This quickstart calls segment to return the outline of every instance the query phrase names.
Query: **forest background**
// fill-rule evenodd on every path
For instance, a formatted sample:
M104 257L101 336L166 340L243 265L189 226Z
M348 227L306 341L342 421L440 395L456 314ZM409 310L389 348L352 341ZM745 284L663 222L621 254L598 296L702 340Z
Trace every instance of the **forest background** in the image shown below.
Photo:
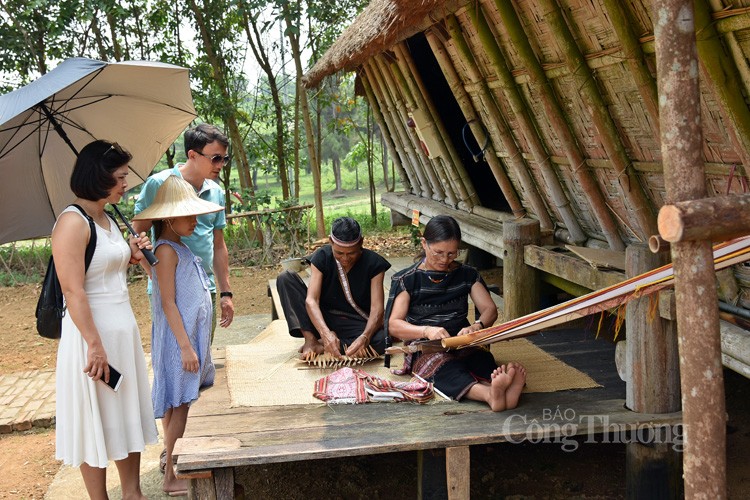
M342 195L348 190L366 190L368 197L356 196L349 212L365 209L374 225L378 224L377 190L394 190L395 181L385 149L366 100L354 96L354 75L339 75L328 78L317 88L306 92L300 84L303 73L316 62L368 2L359 0L0 0L0 93L6 93L45 74L66 58L85 57L107 61L145 60L160 61L189 68L193 98L197 114L195 123L208 122L223 128L230 139L232 160L225 168L219 181L225 188L229 212L284 208L308 203L314 205L313 231L319 238L326 233L323 194ZM179 139L154 170L168 168L185 159Z

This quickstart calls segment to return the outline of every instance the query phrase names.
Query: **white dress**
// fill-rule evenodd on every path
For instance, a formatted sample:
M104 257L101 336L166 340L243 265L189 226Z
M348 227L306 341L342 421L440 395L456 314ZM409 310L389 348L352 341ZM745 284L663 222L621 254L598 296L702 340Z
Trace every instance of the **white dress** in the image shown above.
M147 444L156 443L157 434L150 394L150 386L145 358L136 321L130 303L126 280L126 270L130 256L130 248L112 220L109 232L95 224L97 235L96 249L85 279L84 285L94 320L110 364L124 375L119 389L116 393L101 381L94 382L83 370L87 361L87 344L68 313L63 317L62 334L58 351L56 375L56 458L69 465L78 466L84 462L93 467L106 468L109 461L125 459L132 452L142 452ZM70 207L65 210L81 214L74 208Z

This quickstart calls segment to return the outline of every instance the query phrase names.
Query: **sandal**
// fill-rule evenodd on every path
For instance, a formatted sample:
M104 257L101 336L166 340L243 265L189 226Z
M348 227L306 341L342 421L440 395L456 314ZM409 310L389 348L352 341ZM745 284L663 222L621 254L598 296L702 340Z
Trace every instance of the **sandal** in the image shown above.
M161 452L160 457L160 473L165 474L167 458L167 452L166 448Z

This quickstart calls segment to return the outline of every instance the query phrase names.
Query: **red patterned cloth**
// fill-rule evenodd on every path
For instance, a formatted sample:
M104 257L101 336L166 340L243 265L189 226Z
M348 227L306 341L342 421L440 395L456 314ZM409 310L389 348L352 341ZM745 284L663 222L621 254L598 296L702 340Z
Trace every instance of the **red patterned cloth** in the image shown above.
M362 370L344 367L316 381L314 385L314 397L331 404L355 404L368 402L391 401L409 401L424 404L434 397L433 387L431 383L413 379L407 382L389 380L368 374Z

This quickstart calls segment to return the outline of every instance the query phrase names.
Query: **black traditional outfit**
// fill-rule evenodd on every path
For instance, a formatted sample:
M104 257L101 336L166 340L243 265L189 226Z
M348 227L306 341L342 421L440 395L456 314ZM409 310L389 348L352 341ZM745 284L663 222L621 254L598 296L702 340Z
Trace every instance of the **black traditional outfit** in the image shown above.
M376 253L368 249L362 249L362 254L342 280L331 246L327 245L315 251L309 260L322 274L323 279L319 306L327 326L335 332L341 343L342 347L351 345L363 332L366 326L371 303L371 280L391 267L390 263ZM320 336L308 316L305 305L307 287L296 272L286 271L278 276L276 284L290 333L294 337L303 337L302 330L313 332L318 339ZM382 327L371 338L369 344L381 355L385 350L385 333ZM344 287L348 288L351 300L358 306L359 312L352 306L347 298Z
M393 275L389 297L385 313L385 324L387 328L394 300L402 292L407 292L410 298L408 311L405 319L409 324L444 327L452 337L462 329L471 325L468 320L468 298L474 284L478 282L486 286L476 269L458 263L458 267L448 272L443 272L419 269L421 261ZM433 383L438 390L455 400L461 400L473 385L481 380L490 381L491 374L497 367L494 357L486 348L474 347L447 352L406 354L404 367L397 374L414 373Z

